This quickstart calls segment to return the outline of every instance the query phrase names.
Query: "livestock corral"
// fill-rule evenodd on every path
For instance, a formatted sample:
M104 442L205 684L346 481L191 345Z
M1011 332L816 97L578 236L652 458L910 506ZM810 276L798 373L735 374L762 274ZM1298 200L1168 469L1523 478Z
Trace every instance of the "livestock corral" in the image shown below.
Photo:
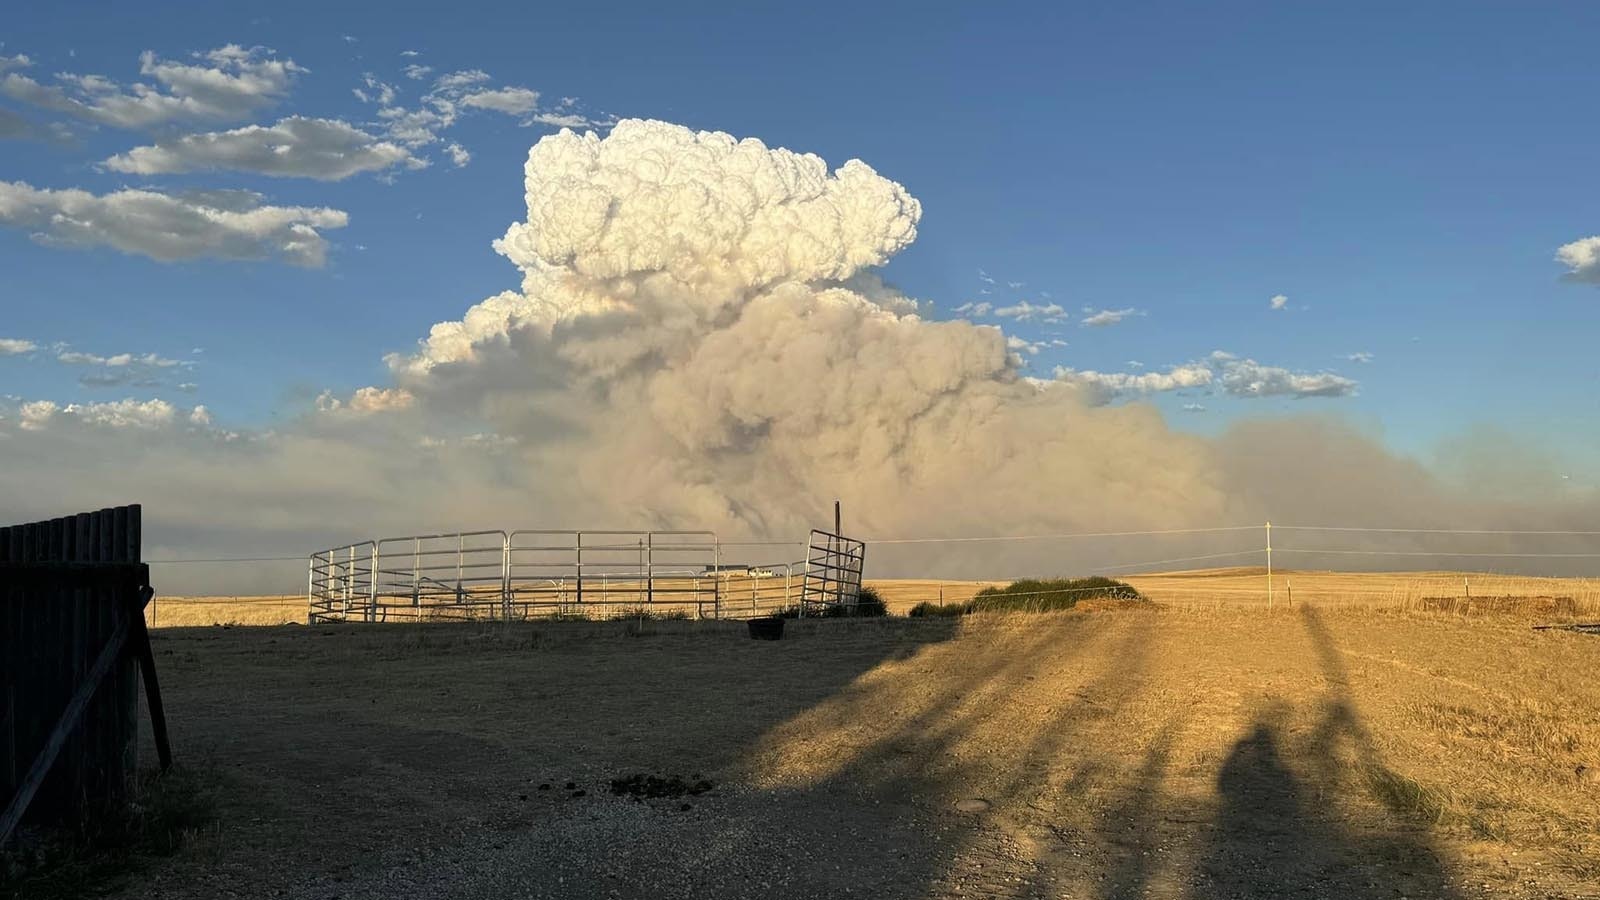
M1228 569L1127 577L1149 600L1088 600L1065 612L790 620L783 641L749 641L742 622L631 615L438 623L305 625L306 598L159 600L152 635L180 762L143 814L156 819L175 806L161 855L133 846L112 870L71 862L12 883L13 896L389 898L612 897L1600 897L1600 638L1573 627L1597 616L1593 582L1434 573L1276 573L1270 602L1262 570ZM984 582L868 581L898 614L919 603L969 599ZM744 572L723 583L733 593L769 576Z

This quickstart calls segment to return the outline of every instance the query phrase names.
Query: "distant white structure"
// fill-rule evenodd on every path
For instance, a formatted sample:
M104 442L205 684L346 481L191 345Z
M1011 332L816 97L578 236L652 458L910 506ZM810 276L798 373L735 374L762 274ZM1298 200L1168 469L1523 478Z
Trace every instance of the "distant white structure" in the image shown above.
M733 575L758 578L775 577L778 573L768 568L743 564L721 564L705 566L704 575Z

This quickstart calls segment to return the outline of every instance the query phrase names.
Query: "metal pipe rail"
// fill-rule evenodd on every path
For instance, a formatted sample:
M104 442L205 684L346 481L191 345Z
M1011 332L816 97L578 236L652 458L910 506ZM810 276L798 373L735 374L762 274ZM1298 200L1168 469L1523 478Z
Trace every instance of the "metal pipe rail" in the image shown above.
M797 609L799 615L816 615L830 605L853 604L860 586L864 544L826 532L813 532L805 542L794 542L804 559L765 565L725 565L720 540L711 531L535 530L489 530L373 539L312 553L308 560L308 620L313 624L328 621L524 620L534 618L622 618L642 614L698 618L746 618Z

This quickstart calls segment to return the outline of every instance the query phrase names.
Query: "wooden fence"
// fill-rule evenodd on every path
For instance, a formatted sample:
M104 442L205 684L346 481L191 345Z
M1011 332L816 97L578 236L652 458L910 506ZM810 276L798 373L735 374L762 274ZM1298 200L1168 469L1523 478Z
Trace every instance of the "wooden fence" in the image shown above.
M141 509L133 505L0 529L0 716L0 796L6 803L0 817L0 845L26 816L30 822L51 823L99 814L123 802L136 764L137 734L137 687L143 675L161 767L171 764L164 718L142 610L151 595L147 566L140 562Z

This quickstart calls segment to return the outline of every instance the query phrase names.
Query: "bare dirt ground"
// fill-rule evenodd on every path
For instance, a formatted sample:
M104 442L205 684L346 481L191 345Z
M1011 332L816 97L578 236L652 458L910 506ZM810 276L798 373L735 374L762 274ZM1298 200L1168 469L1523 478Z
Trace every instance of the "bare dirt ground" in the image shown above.
M1297 603L1295 609L1109 608L1040 615L980 615L961 620L804 621L779 643L749 641L736 623L652 622L172 629L154 636L178 753L214 783L216 819L174 856L148 861L113 886L112 896L193 898L808 897L1341 898L1600 897L1600 720L1600 636L1532 629L1528 618L1322 608ZM609 792L610 779L638 773L713 781L710 792L638 801Z

